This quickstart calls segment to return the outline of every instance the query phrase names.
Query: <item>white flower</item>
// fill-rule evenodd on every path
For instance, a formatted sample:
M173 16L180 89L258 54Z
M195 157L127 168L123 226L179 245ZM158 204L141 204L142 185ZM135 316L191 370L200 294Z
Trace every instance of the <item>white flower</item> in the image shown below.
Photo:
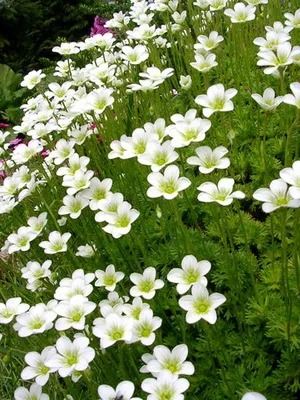
M7 239L9 243L8 251L9 255L17 251L28 251L30 247L30 242L36 238L37 237L37 233L32 231L29 227L20 227L17 232L18 233L13 233L9 235Z
M83 371L87 369L90 362L94 359L95 355L95 350L89 346L88 348L89 340L87 337L80 337L76 338L73 342L68 338L64 336L59 338L56 343L56 347L57 353L45 363L47 367L53 368L57 368L60 376L64 378L64 377L69 376L75 371Z
M187 90L190 89L190 88L192 84L192 80L190 76L190 75L185 76L181 75L180 78L180 79L179 83L181 87L183 90Z
M196 118L196 110L192 109L186 113L184 117L179 114L176 114L171 117L171 120L176 124L169 125L166 130L167 134L172 137L171 143L175 148L179 148L187 146L192 142L199 142L204 140L207 132L211 126L211 122L206 119Z
M242 199L246 196L243 192L239 191L232 192L234 183L234 179L230 178L223 178L218 181L218 186L211 182L206 182L202 184L197 188L200 192L197 198L201 202L206 202L208 203L213 202L217 202L223 206L230 205L235 197L237 199Z
M51 274L50 267L52 263L52 261L50 260L46 260L42 265L39 263L35 261L31 262L28 262L25 267L21 269L22 274L22 278L23 278L27 279L29 283L32 283L39 279L44 278L50 278Z
M19 297L14 297L16 298L12 298L8 299L6 303L0 303L0 324L7 324L11 322L16 315L22 314L26 312L30 307L27 303L22 303L22 299Z
M138 45L133 48L129 46L123 46L122 49L122 53L124 54L120 54L120 57L127 61L131 64L136 65L148 59L149 55L148 51L146 47L142 45Z
M143 391L149 393L148 400L166 400L164 399L173 400L183 400L184 396L181 394L188 389L189 383L187 379L183 378L178 378L178 376L174 375L169 371L163 371L158 375L157 379L152 378L148 378L143 381L141 386Z
M56 353L55 347L51 346L47 346L49 347L44 348L41 354L34 352L30 352L25 355L25 360L28 366L23 369L21 373L21 378L24 380L31 380L35 378L36 383L41 386L44 386L48 381L50 374L56 371L56 368L50 368L45 365L46 362L53 357Z
M33 70L26 75L21 83L21 86L26 87L29 89L33 89L38 83L40 83L43 78L47 76L43 73L42 74L42 70L38 70L38 71Z
M131 230L131 225L140 215L139 211L132 209L132 206L127 202L122 202L118 207L116 213L106 213L106 222L108 223L103 229L105 232L110 233L113 237L117 239L126 234Z
M164 119L163 118L159 118L153 123L148 122L144 124L144 128L147 134L152 136L150 137L152 138L160 143L162 142L166 135L166 123Z
M49 400L49 396L46 394L42 393L42 387L36 383L34 383L30 386L29 390L24 387L19 387L15 390L14 395L14 399L17 400Z
M207 72L212 68L218 65L219 64L215 61L216 59L216 55L214 54L200 55L202 54L196 54L195 57L195 62L191 62L190 65L197 70L202 73Z
M28 311L16 317L16 323L14 324L14 328L18 333L19 337L27 337L33 334L38 334L50 329L53 327L53 320L57 317L56 313L52 311L48 311L45 304L40 303L35 306L31 307Z
M80 49L77 47L77 43L73 42L69 42L71 43L61 43L61 45L60 46L56 46L51 50L54 52L56 52L62 55L67 55L79 53Z
M59 252L63 252L67 251L67 243L68 241L71 237L71 233L66 232L68 233L61 234L57 231L54 231L49 234L48 241L43 241L38 245L44 249L45 254L55 254Z
M89 158L84 156L81 157L76 153L68 157L68 166L66 167L61 167L56 171L56 175L61 176L69 175L70 176L74 176L77 171L81 170L82 172L86 172L87 168L86 167L90 160Z
M284 103L296 106L299 110L300 108L300 84L299 82L295 82L290 84L290 87L293 93L293 96L292 94L288 94L284 96L283 101Z
M152 185L147 191L147 196L151 198L155 198L163 196L164 198L169 200L173 199L177 196L180 191L184 190L191 185L191 181L187 178L183 177L179 177L179 169L176 165L171 165L166 168L163 174L159 172L153 172L149 174L147 178L148 182Z
M272 88L268 88L264 91L263 96L255 93L250 96L265 110L269 111L273 110L278 107L278 105L282 103L283 100L284 102L284 97L282 96L275 97L275 92Z
M293 28L300 28L300 9L297 9L294 15L290 13L285 13L284 15L287 20L285 21L285 25L289 26Z
M37 217L30 217L27 221L27 223L30 229L37 234L40 234L47 223L47 214L48 213L44 212Z
M62 185L66 187L68 187L67 192L68 195L73 195L79 191L88 188L90 185L90 181L94 174L94 172L90 170L84 172L81 170L79 170L75 172L74 176L64 176L64 179Z
M142 311L142 310L151 308L149 307L151 306L147 303L143 303L142 298L140 297L135 297L132 302L132 304L123 304L122 307L122 311L128 316L137 320L138 320Z
M43 146L41 142L38 140L31 140L27 145L23 143L19 144L15 149L12 154L11 159L17 164L24 164L43 150Z
M78 256L85 258L89 258L94 256L95 254L96 247L88 244L81 246L79 246L75 255Z
M120 316L114 313L110 313L104 318L96 318L94 321L93 334L100 338L100 345L102 349L109 347L119 340L127 341L131 341L132 335L132 321L130 317Z
M255 392L249 392L244 395L243 394L242 400L267 400L262 394Z
M171 77L174 73L174 69L172 68L168 68L162 71L160 71L160 69L156 67L148 67L146 70L146 72L143 72L139 74L142 78L147 79L154 81L156 81L162 83L166 78Z
M104 286L106 290L110 291L114 291L117 283L123 279L125 275L123 272L116 272L115 269L114 265L110 264L112 265L107 266L106 271L98 270L95 273L97 280L95 283L95 286L100 287Z
M242 3L239 2L234 5L234 9L225 9L224 14L230 17L232 23L241 23L253 20L255 19L255 15L256 7L252 5L248 5L246 6Z
M261 52L265 51L276 50L279 44L281 44L286 42L292 38L287 34L285 32L281 32L269 31L266 35L266 39L262 37L257 37L259 38L254 39L253 43L256 45L260 46L260 50Z
M20 178L10 177L6 177L3 182L3 184L4 185L0 186L0 196L4 198L11 198L15 193L18 190L20 182Z
M300 207L300 200L294 199L291 192L292 187L288 189L288 185L284 180L280 179L275 179L270 184L270 189L266 188L260 188L254 192L253 196L256 200L264 202L262 208L264 212L269 213L281 207L285 207L296 208ZM292 192L295 193L293 188ZM286 176L285 172L284 174L285 178Z
M215 31L212 31L209 35L208 37L204 35L199 35L197 38L198 41L202 47L203 48L207 51L210 51L217 47L219 43L223 41L225 39Z
M280 177L287 183L291 185L293 185L289 188L289 192L294 199L300 199L300 161L295 161L292 166L292 168L286 168L281 171L280 172Z
M109 400L113 399L128 400L142 400L139 398L134 398L132 397L134 392L134 385L132 382L128 381L124 381L120 383L116 387L115 391L111 386L105 385L100 385L98 388L98 393L100 397L100 400Z
M107 299L100 301L99 305L102 316L105 317L109 314L113 313L121 316L123 312L124 301L126 302L130 299L126 296L120 297L118 293L114 291L113 292L109 292Z
M292 64L296 55L300 54L300 48L292 48L292 46L289 42L285 42L278 45L275 52L271 51L261 51L257 54L260 58L257 63L258 66L263 66L268 68L263 69L265 74L271 74L277 71L279 67L281 67Z
M120 193L111 193L105 199L99 200L98 206L101 211L99 212L95 215L95 219L97 222L101 222L106 221L107 216L111 213L116 213L120 205L123 204L124 200L123 195Z
M195 149L197 156L192 156L187 159L187 163L191 165L199 165L199 171L204 174L207 174L211 172L215 169L226 169L230 164L230 160L223 156L229 152L225 147L221 146L218 147L213 150L207 146L202 146Z
M62 282L65 280L60 281L60 285L56 290L54 296L55 299L60 300L65 300L70 299L74 296L79 295L86 297L93 291L93 286L85 282L84 279L78 278L74 279L71 279L70 282Z
M63 317L57 320L55 324L55 328L59 331L66 330L72 328L79 330L83 330L85 325L85 316L89 314L96 308L96 304L87 300L85 296L79 295L75 295L67 301L63 301L59 303L55 309L55 311L58 315Z
M181 265L182 269L180 268L174 268L168 273L167 278L170 282L177 283L176 289L179 294L183 294L187 292L194 284L200 283L206 286L207 284L207 280L205 276L211 269L211 264L208 260L199 261L192 255L188 255L183 258Z
M113 104L114 100L114 99L111 95L114 91L114 89L110 88L99 88L101 89L96 89L89 93L86 99L87 109L87 111L92 111L96 113L96 114L100 114L103 113L106 108L107 107Z
M64 206L60 207L58 211L59 216L60 215L67 215L69 214L72 219L76 219L81 215L81 211L86 207L88 206L89 202L85 199L81 193L79 193L74 196L66 195L63 199Z
M232 101L230 99L234 97L237 93L237 90L232 88L225 91L223 84L217 84L210 87L207 91L207 95L200 95L195 98L195 102L203 107L203 113L205 117L210 117L214 113L220 111L224 112L228 111L232 111L234 108Z
M142 296L146 299L152 299L155 295L155 290L160 289L165 285L163 281L159 279L155 279L156 277L156 271L154 267L149 267L144 270L143 274L133 273L130 276L130 280L137 286L133 286L130 290L130 295L134 297Z
M151 91L157 89L158 89L159 85L162 82L158 81L154 81L149 79L144 79L146 80L139 80L139 84L131 84L127 86L130 90L135 91L140 91L138 90L145 91Z
M153 353L154 358L149 360L146 364L142 369L141 372L150 372L155 378L163 371L170 371L174 375L193 375L195 371L194 365L190 362L186 361L188 354L188 347L184 344L176 346L171 352L166 346L161 345L154 348Z
M61 139L56 143L55 150L51 152L51 158L55 160L54 161L55 165L59 165L61 164L67 159L74 155L75 151L74 149L75 141L73 140L66 141L65 139Z
M147 148L147 151L138 157L138 162L145 165L150 165L153 172L157 172L161 170L165 166L173 162L179 157L178 153L174 151L174 147L172 146L171 141L167 141L161 144L156 142L150 143Z
M72 82L65 82L61 85L55 82L53 82L48 85L50 91L46 91L45 94L49 99L53 97L54 98L55 98L59 101L65 99L66 96L74 93L74 90L69 90L72 85Z
M135 320L132 329L132 342L140 341L144 345L149 346L154 343L155 339L155 335L154 331L155 331L160 327L162 323L162 319L158 317L153 317L153 311L149 309L145 309L141 311L141 312L138 320Z
M120 139L121 145L123 149L125 149L124 153L123 158L130 158L144 154L147 150L149 144L155 142L155 137L154 133L148 133L142 128L138 128L133 131L131 138L126 136L127 135L122 135Z
M272 27L270 26L265 26L266 31L269 32L284 33L288 34L293 28L292 26L285 26L279 21L275 21Z
M211 324L215 323L217 319L217 315L215 309L225 302L226 300L225 296L218 293L213 293L210 296L206 287L200 283L198 283L192 287L192 294L184 296L179 300L179 304L183 309L187 311L186 318L186 322L190 324L198 321L202 318Z
M101 200L106 199L111 194L110 190L112 186L112 180L108 178L104 179L101 181L97 178L95 177L91 179L89 189L82 191L82 197L83 197L89 200L89 205L90 209L94 211L98 209L99 209L99 205Z

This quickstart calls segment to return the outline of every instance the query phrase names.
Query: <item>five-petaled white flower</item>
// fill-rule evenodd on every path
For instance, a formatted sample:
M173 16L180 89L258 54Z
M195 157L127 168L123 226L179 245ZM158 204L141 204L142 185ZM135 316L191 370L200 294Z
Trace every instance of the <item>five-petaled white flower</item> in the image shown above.
M230 99L234 97L237 93L237 90L233 88L225 91L223 84L216 84L207 89L207 95L198 95L195 99L196 103L203 107L203 112L204 116L209 117L214 113L219 111L223 112L232 111L234 108L233 102Z
M75 371L83 371L87 369L90 362L94 359L95 355L95 351L92 347L88 347L89 343L89 338L82 336L76 338L73 342L67 337L63 336L58 339L56 343L56 347L57 353L44 363L47 367L59 369L58 370L59 375L63 378L70 375Z
M99 270L98 269L95 273L97 280L94 285L100 287L104 286L106 290L111 291L115 290L116 284L124 278L125 274L122 272L116 272L115 269L114 265L110 264L112 265L108 265L105 271Z
M215 323L217 319L217 315L215 309L226 301L226 297L219 293L214 293L210 295L206 287L203 284L199 283L192 287L192 294L184 296L179 299L179 304L183 309L187 311L186 318L186 322L191 324L203 319L211 324Z
M166 346L160 345L155 347L153 351L153 359L152 357L147 360L146 365L144 365L140 371L144 373L149 372L156 378L162 371L170 371L174 375L193 375L195 370L194 365L190 362L186 361L188 354L188 347L184 344L176 346L171 352Z
M229 152L225 147L221 146L218 147L213 150L207 146L202 146L195 149L197 156L192 156L187 159L187 163L191 165L195 165L199 166L199 171L204 174L207 174L211 172L215 169L224 169L228 168L230 164L230 160L226 157L222 157Z
M66 232L68 233L61 234L57 231L52 231L49 235L48 241L43 241L38 245L43 248L44 248L44 252L47 254L55 254L59 252L63 252L67 251L67 243L71 236L71 233Z
M271 111L278 107L284 100L284 97L282 96L275 97L275 92L272 88L268 88L264 91L263 96L262 96L256 93L251 95L251 96L263 109L267 111Z
M46 362L53 357L56 353L55 347L51 346L47 346L49 347L44 348L41 354L34 352L30 352L26 354L25 359L28 366L23 369L21 373L21 378L24 380L30 380L34 378L37 384L43 387L48 381L50 374L56 371L56 368L51 368L46 366L45 363Z
M136 297L141 296L147 299L152 299L155 295L155 290L160 289L165 285L163 281L159 279L155 279L156 277L156 271L154 267L149 267L144 270L143 274L135 273L130 274L130 279L136 286L131 287L130 292L131 296Z
M246 7L244 3L239 2L234 5L234 9L225 9L224 14L230 17L232 23L241 23L253 20L255 19L255 15L256 7L252 5L247 5Z
M169 200L173 199L177 196L180 191L184 190L191 185L191 181L187 178L183 177L179 177L179 169L176 165L171 165L166 168L163 174L159 172L153 172L149 174L147 178L148 182L152 185L147 191L147 196L151 198L155 198L163 196L165 199Z
M211 269L211 263L206 260L198 261L195 256L191 255L187 255L182 259L181 266L183 268L174 268L168 273L167 278L170 282L177 283L176 289L179 294L183 294L187 292L194 284L200 283L206 286L207 284L207 280L205 276Z
M199 201L208 203L212 202L216 202L224 206L231 204L234 198L241 199L245 198L245 194L243 192L239 191L232 192L234 183L234 179L230 178L221 178L217 185L211 182L206 182L202 184L197 188L200 192L197 198Z
M291 193L291 188L288 189L288 185L284 180L280 179L275 179L270 184L270 189L266 188L260 188L254 192L253 197L257 200L263 202L262 208L264 212L269 213L281 207L296 208L300 207L300 200L294 199Z
M27 303L22 303L22 299L19 297L14 297L16 298L12 298L8 299L6 303L0 303L0 324L7 324L11 322L16 315L22 314L26 312L30 307Z
M26 75L21 83L21 86L26 87L29 89L33 89L38 83L40 83L43 78L46 77L46 74L42 73L42 70L37 70L39 71L33 70Z

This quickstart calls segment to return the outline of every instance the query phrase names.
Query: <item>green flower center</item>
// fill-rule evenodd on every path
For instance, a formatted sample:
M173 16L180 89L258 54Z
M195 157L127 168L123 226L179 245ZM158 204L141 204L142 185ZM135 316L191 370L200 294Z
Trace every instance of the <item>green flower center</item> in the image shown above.
M99 200L104 199L106 195L106 191L103 189L98 189L94 192L93 197L94 200Z
M195 283L199 280L200 274L198 270L193 269L189 269L186 273L184 277L184 279L187 284L191 284Z
M174 389L168 385L163 385L160 389L160 390L156 392L157 398L159 400L172 400L172 399L174 395Z
M142 337L149 337L151 335L152 331L152 325L147 322L145 322L141 327L140 325L139 332L139 336Z
M119 228L123 228L127 227L130 223L130 219L128 215L123 215L121 216L116 220L115 225Z
M78 363L79 356L77 351L71 351L65 354L66 360L66 365L69 367L73 366L73 365Z
M193 305L194 309L197 314L207 314L211 307L211 305L210 301L206 298L197 298Z
M168 153L166 152L159 152L161 153L156 153L153 158L153 163L159 166L162 166L168 162Z
M70 206L70 210L72 213L76 213L80 211L81 211L82 207L82 204L80 200L75 201L77 200L75 200L73 204Z
M142 140L141 140L133 146L134 152L137 154L143 154L145 152L146 148L146 142Z
M111 286L116 283L116 277L113 275L107 275L106 277L105 275L104 282L106 286Z
M38 317L34 318L31 322L30 320L29 327L32 330L36 330L41 328L45 322L45 321Z
M168 194L171 194L177 191L178 187L177 182L175 180L171 180L171 179L161 183L160 185L160 189L164 192Z
M98 99L95 103L95 108L99 109L100 110L104 109L107 105L107 100L105 99Z
M169 370L170 371L174 374L179 372L180 370L180 363L178 359L174 359L172 360L168 360L163 366L164 368Z
M110 333L109 336L114 340L118 340L122 339L123 336L125 331L124 328L114 327Z
M221 98L215 98L213 102L211 103L211 107L214 109L219 110L223 109L225 104L225 100L222 96Z
M149 280L145 280L139 284L139 287L140 291L147 293L151 291L154 287L154 282L152 280L148 279Z

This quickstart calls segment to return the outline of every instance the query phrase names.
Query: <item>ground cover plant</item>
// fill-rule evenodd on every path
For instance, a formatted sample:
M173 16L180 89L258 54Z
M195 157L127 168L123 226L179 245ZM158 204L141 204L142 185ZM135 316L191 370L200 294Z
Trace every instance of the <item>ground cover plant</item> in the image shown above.
M66 399L134 400L230 399L257 400L298 399L300 390L299 349L299 313L300 277L299 273L300 161L299 118L300 100L299 67L300 54L299 39L300 15L296 1L248 0L244 3L224 0L171 1L157 0L151 4L145 1L133 1L129 11L116 13L104 26L111 31L88 38L84 41L63 43L52 50L62 56L53 74L47 76L40 70L30 72L20 84L33 92L21 108L24 112L22 122L11 130L2 130L0 135L3 181L0 187L1 237L0 323L1 327L0 355L1 399L31 400Z

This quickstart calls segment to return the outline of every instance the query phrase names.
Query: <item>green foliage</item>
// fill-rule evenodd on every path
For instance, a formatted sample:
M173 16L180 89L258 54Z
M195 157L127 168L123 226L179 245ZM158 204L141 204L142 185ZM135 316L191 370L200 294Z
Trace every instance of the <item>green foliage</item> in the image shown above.
M23 113L20 107L24 102L25 99L28 94L28 89L20 87L20 84L23 79L23 77L19 74L14 73L12 69L8 66L0 63L0 119L3 121L7 121L17 125L20 121Z

